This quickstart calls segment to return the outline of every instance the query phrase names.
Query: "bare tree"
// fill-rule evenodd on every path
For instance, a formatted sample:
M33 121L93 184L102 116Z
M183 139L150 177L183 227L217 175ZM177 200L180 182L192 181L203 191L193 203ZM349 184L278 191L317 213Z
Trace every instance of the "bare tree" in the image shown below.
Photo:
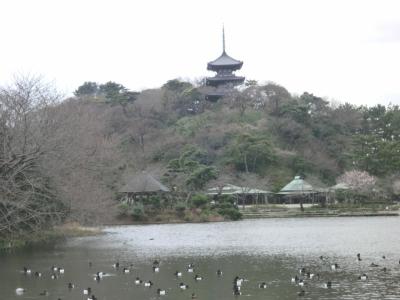
M38 230L48 223L59 221L63 214L63 206L56 198L50 183L50 178L45 175L41 167L41 162L54 147L45 141L55 125L51 117L51 110L59 98L59 94L50 85L45 83L40 77L22 76L16 77L12 86L0 88L0 236L8 235L23 232L29 232Z

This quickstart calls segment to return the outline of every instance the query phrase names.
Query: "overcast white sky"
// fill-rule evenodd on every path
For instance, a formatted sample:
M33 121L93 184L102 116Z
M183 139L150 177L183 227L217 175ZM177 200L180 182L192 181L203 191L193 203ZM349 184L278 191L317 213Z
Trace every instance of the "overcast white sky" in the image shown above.
M292 93L299 94L305 91L333 100L358 104L400 104L400 1L336 0L272 0L268 1L202 0L156 0L136 1L110 0L106 1L40 0L0 0L0 29L2 42L0 49L0 85L10 81L15 73L43 74L48 80L54 80L59 88L69 94L85 81L105 82L110 80L118 82L133 90L162 86L167 80L179 77L192 79L213 75L206 70L206 63L221 55L221 26L225 23L227 53L236 59L244 61L243 69L237 73L261 82L272 81L284 86Z

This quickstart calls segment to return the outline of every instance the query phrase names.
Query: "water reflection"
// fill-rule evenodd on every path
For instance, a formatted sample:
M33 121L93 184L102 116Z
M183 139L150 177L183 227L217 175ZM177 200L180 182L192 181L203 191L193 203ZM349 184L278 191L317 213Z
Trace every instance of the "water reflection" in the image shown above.
M85 299L83 289L90 286L98 299L191 299L192 292L200 299L239 299L244 297L254 299L296 299L301 290L305 291L304 299L400 299L400 264L399 218L343 218L255 220L227 223L134 226L109 227L105 229L106 235L72 239L54 249L16 252L0 256L1 273L0 278L1 299ZM319 275L311 279L306 279L304 288L290 282L293 276L306 277L298 272L303 266L311 273ZM243 296L233 296L232 281L235 276L246 278L241 290ZM58 279L52 281L50 268L54 266L65 267L65 274L60 274ZM41 278L22 274L23 265L43 273ZM135 284L136 276L145 281L151 281L155 284L150 288ZM155 259L160 260L160 272L154 272L151 265ZM101 271L107 273L98 283L94 279L95 273ZM21 297L15 294L16 287L24 287L26 291ZM189 274L185 267L190 263L195 264L195 271ZM166 290L166 296L160 296L155 292L159 288ZM190 286L185 292L178 287L181 282ZM369 276L364 282L358 278L363 272ZM123 266L132 269L128 275L122 272ZM260 282L266 282L267 289L259 289ZM332 281L332 288L326 289L323 284ZM38 296L45 288L50 296ZM204 278L200 282L194 279L196 273ZM336 271L330 268L335 262L340 266ZM74 289L68 290L68 282L76 284ZM111 266L118 261L121 265L118 270ZM181 279L174 275L175 271L182 271ZM361 253L362 261L357 260L356 253ZM217 275L218 268L224 272L222 276ZM379 267L370 267L373 262Z

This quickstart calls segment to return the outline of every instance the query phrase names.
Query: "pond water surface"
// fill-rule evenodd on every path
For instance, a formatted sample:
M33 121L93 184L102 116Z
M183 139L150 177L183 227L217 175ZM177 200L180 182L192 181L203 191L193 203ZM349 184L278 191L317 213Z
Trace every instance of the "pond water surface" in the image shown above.
M29 249L0 254L0 299L88 299L83 293L84 288L90 287L98 300L152 299L192 299L192 293L199 299L400 299L400 217L359 217L354 218L312 218L248 220L236 222L190 224L123 226L104 228L105 234L92 237L74 238L47 249ZM233 280L237 276L244 278L240 296L233 295ZM64 267L64 274L57 274L58 279L51 279L51 266ZM150 288L134 283L136 276L145 281L150 280L155 284ZM305 287L291 282L291 277L304 277ZM298 270L303 267L316 275L310 280ZM94 274L99 271L106 272L105 276L98 282L94 280ZM160 272L154 272L152 266L154 259L160 262ZM196 267L193 273L187 272L187 266L190 262ZM157 288L166 289L166 296L158 296ZM181 290L178 285L182 282L190 287L186 290ZM23 294L17 295L15 291L19 287L26 289ZM22 271L24 266L32 270L32 274L26 274ZM123 266L131 269L127 275L122 272ZM194 281L195 274L203 276L201 281ZM333 282L331 288L325 288L324 284L329 281ZM177 271L182 271L182 277L178 278L173 274ZM75 285L75 289L67 289L69 281ZM359 276L366 273L368 280L360 280ZM331 269L331 265L337 263L339 267L336 271ZM268 286L264 289L259 288L261 281ZM111 265L120 262L120 268L116 269ZM42 272L41 278L34 275L35 271ZM222 277L215 274L218 269L223 272ZM361 261L357 260L356 253L361 253ZM305 295L298 295L304 289ZM372 262L378 266L372 267Z

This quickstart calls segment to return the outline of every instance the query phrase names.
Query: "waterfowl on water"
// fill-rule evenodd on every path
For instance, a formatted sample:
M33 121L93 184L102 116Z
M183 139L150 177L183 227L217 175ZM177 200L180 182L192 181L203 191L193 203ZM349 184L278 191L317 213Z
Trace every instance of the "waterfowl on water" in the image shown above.
M91 296L86 299L89 300L96 300L98 299L94 296L96 295L91 295Z
M218 276L222 276L223 273L219 268L216 273Z
M15 292L16 292L17 295L22 295L25 291L25 289L23 288L16 288Z
M153 262L153 266L159 266L160 262L158 260L154 260Z
M23 270L24 274L29 275L30 275L32 271L30 271L32 270L26 267L23 267Z
M177 271L173 274L177 277L182 277L182 272L178 271Z
M360 258L360 253L357 254L357 259L358 261L362 261L361 256Z
M153 282L149 280L150 281L145 282L144 285L146 287L151 287L153 284Z
M40 294L39 292L39 296L48 296L49 294L50 293L46 290L43 290Z
M386 259L386 256L384 255L383 254L382 259Z
M190 287L182 282L179 284L179 286L181 290L185 290L189 288Z
M297 275L294 277L292 277L291 281L292 283L296 283L300 280L299 279Z
M91 293L91 288L89 287L85 289L84 288L83 293L85 295L90 295Z
M142 279L141 281L139 277L136 277L135 282L136 285L138 285L142 283Z
M52 275L51 273L51 279L54 280L58 278L58 276L57 275L53 273Z
M37 277L41 277L42 275L42 273L37 271L33 274Z
M114 269L115 268L118 269L120 265L120 264L121 263L117 262L112 265Z
M332 287L332 283L333 282L329 281L325 283L324 284L324 288L331 288Z
M166 295L166 290L158 289L157 290L157 294L160 295Z
M191 298L192 299L197 299L197 297L195 293L192 293Z
M364 281L368 279L368 277L365 273L360 276L359 277L360 280Z
M339 265L336 263L331 265L331 269L334 270L339 269Z
M236 276L234 279L233 284L236 286L240 287L242 284L244 280L245 279L238 277L240 276Z
M126 274L130 273L130 270L128 268L124 267L123 269L123 273Z
M96 276L94 278L95 281L99 282L101 279L101 278L97 273Z
M196 281L201 281L203 278L200 276L196 274L194 278Z
M70 282L69 284L68 282L68 289L74 289L75 287L75 285L74 284Z
M160 270L158 266L153 266L153 272L159 272Z
M264 289L268 288L267 287L267 284L264 282L263 282L259 284L259 288Z
M65 273L65 269L63 268L58 268L58 272L61 274L64 274Z
M300 286L304 286L305 285L305 281L304 283L303 279L300 279L298 282L299 287Z
M305 267L301 267L303 268L299 269L299 273L302 274L306 273L306 271Z
M192 266L188 266L187 271L187 272L192 273L194 272L194 268Z
M387 268L385 266L382 270L383 272L387 272Z

